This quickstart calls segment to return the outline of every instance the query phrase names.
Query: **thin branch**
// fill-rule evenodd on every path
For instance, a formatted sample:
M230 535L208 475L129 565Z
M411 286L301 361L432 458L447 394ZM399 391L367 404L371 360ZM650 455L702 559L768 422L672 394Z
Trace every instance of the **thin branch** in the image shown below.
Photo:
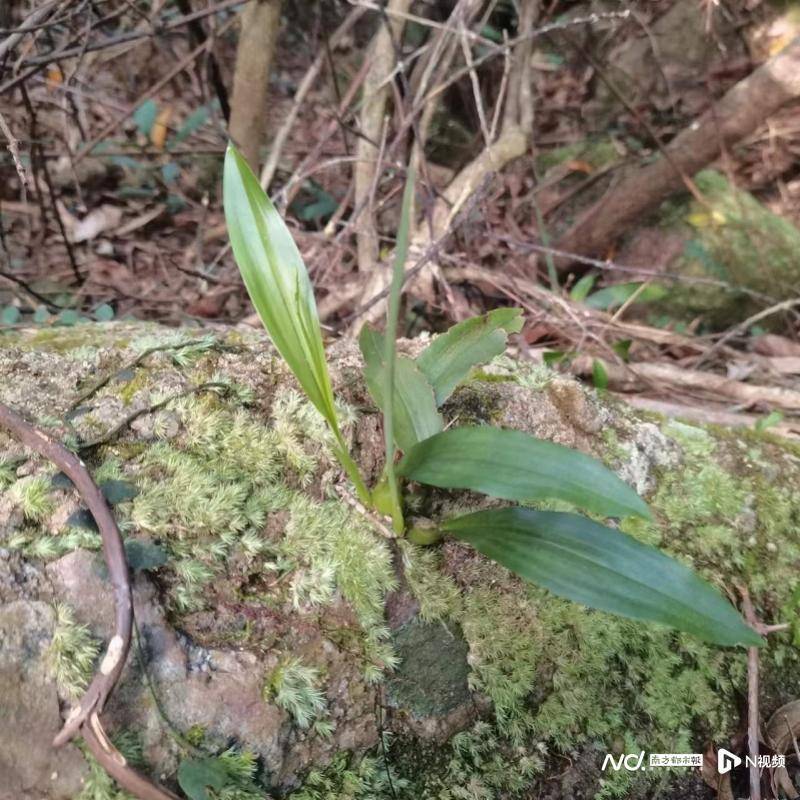
M31 424L10 408L0 402L0 425L25 446L53 463L71 480L97 523L101 536L104 556L113 590L115 613L115 630L98 671L80 702L70 713L62 729L54 739L53 746L60 747L78 735L82 736L102 767L123 786L142 800L178 800L174 794L157 786L131 769L122 755L113 747L101 725L99 716L122 671L130 648L133 616L133 607L129 571L121 535L115 519L102 493L91 477L85 464L74 454L48 434Z
M111 441L121 433L134 421L140 417L154 412L163 408L176 400L199 393L210 391L221 393L227 393L231 390L229 385L223 382L206 382L174 394L148 406L133 411L103 434L93 439L86 441L81 441L76 445L79 451L91 449Z
M87 721L81 728L81 733L86 744L95 758L105 770L122 788L141 800L182 800L178 796L166 789L153 783L129 766L123 755L116 749L103 729L97 712L92 712Z
M153 97L199 56L209 45L209 41L205 41L191 51L179 61L177 65L139 97L125 112L115 118L105 126L75 154L73 161L73 168L112 132L134 114L136 110L144 101ZM223 33L234 24L235 18L231 18L221 27L219 33Z
M759 647L749 647L747 664L748 668L748 723L747 732L748 754L750 759L749 772L750 800L761 800L761 789L760 770L758 766L759 746ZM742 608L746 620L756 630L761 624L755 612L749 593L745 587L738 587L742 600Z
M216 5L159 25L155 22L149 30L141 30L129 31L88 45L72 46L26 59L21 63L23 67L41 65L91 52L106 49L117 45L165 34L178 29L192 22L217 13L224 10L234 9L253 0L226 0ZM4 91L6 87L0 87L0 92Z
M19 148L19 141L14 135L7 123L2 113L0 113L0 129L7 141L7 148L10 153L22 186L23 190L28 186L29 182L25 169L20 159Z
M280 128L271 142L269 154L260 175L260 182L263 189L267 191L277 169L283 149L295 123L306 96L315 83L325 62L325 50L323 49L317 56L307 71L293 96L291 108L285 116ZM339 26L331 35L327 42L327 48L334 49L349 32L367 10L363 8L353 8Z
M0 42L0 59L4 58L6 54L13 50L19 42L23 39L25 35L36 29L41 22L46 19L48 15L52 13L59 4L59 0L53 0L53 2L46 3L31 13L19 28Z

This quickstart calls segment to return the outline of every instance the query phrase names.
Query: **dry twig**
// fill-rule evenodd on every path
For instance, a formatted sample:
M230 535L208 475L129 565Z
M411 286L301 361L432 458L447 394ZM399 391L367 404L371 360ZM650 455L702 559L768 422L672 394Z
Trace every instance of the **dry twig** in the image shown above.
M109 741L98 718L122 671L130 648L133 616L132 595L127 561L120 531L102 493L92 479L83 461L48 434L32 425L10 408L0 402L0 425L25 446L52 462L72 481L96 522L102 539L103 552L113 590L115 613L115 628L98 671L78 704L73 708L53 743L55 747L63 746L79 734L83 737L99 762L120 784L142 800L178 800L174 794L152 783L134 771Z
M19 148L19 142L14 135L1 112L0 115L0 129L7 141L7 148L10 153L23 189L27 188L29 181L25 169L20 159Z

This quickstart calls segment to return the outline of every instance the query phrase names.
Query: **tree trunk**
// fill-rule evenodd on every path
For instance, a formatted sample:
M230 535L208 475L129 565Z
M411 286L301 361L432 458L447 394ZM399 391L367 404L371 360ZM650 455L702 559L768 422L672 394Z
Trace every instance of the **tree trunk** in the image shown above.
M257 0L248 4L241 13L241 28L235 68L231 106L230 135L254 171L258 170L261 149L264 145L268 107L267 103L270 73L280 24L281 0Z

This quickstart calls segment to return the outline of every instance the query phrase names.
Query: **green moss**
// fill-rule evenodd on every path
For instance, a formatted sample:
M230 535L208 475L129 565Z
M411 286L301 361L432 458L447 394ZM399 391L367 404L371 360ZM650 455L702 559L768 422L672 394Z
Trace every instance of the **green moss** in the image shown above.
M5 459L0 459L0 491L3 491L16 481L16 462Z
M318 669L304 664L298 659L289 657L285 659L265 677L262 694L266 701L274 702L289 713L296 724L301 728L306 729L325 713L326 705L325 696L319 688L320 676Z
M272 426L266 427L253 413L213 397L190 399L175 405L186 429L177 440L150 446L128 466L134 468L140 493L132 502L131 521L140 530L164 539L172 558L170 566L176 579L169 590L176 611L182 614L204 607L204 585L223 572L232 555L238 551L253 561L253 571L281 573L281 584L271 594L289 599L298 610L334 603L338 592L351 605L364 635L360 638L365 674L374 681L395 661L383 619L383 598L396 581L387 544L376 535L369 521L338 501L314 499L304 491L315 475L332 464L329 435L320 414L292 390L277 394L272 407ZM263 535L272 515L281 514L281 535L268 541ZM343 420L352 419L352 411L343 408Z
M800 282L800 231L787 220L773 213L748 193L733 187L723 175L710 169L696 175L695 180L704 200L702 205L695 200L680 204L666 204L662 210L663 224L686 235L687 241L683 254L670 269L691 277L709 277L728 282L735 290L731 292L720 291L719 287L680 283L670 286L668 303L671 316L682 310L693 317L698 314L715 326L741 321L757 305L746 294L735 291L736 287L743 287L779 299L792 296L792 291Z
M115 393L122 401L125 406L130 406L136 394L147 386L149 379L147 371L143 369L139 369L135 373L133 377L115 388Z
M84 325L67 329L61 328L44 328L38 331L31 337L24 341L20 341L19 345L28 349L43 350L47 352L62 353L68 353L79 348L98 346L98 335L95 325Z
M392 769L380 757L368 756L355 760L351 759L347 753L339 753L325 770L313 770L308 776L302 789L289 795L290 800L399 800L407 795L406 791L408 782L394 773Z
M50 480L46 475L23 477L15 482L8 491L9 497L21 510L26 520L37 523L42 523L52 514L55 508Z
M79 697L89 682L95 661L100 651L99 643L93 638L88 628L76 622L72 609L59 603L55 608L56 619L54 632L48 651L48 660L60 693L67 698L73 700Z
M497 726L502 733L519 744L533 725L533 715L525 700L535 688L537 662L540 649L537 641L539 634L533 610L523 595L498 594L488 589L480 588L468 593L464 599L464 611L460 621L470 648L470 661L472 668L470 679L471 688L484 693L492 700Z
M114 781L87 750L83 750L88 766L88 773L84 780L83 788L74 800L136 800L133 796L120 789ZM135 768L141 768L144 764L143 753L140 739L136 734L126 731L112 738L113 743L129 764Z
M430 622L444 620L451 617L456 618L460 613L462 605L461 593L453 580L442 573L440 555L437 549L428 547L418 547L402 539L397 543L403 560L404 576L412 593L418 601L420 606L419 615L422 620Z

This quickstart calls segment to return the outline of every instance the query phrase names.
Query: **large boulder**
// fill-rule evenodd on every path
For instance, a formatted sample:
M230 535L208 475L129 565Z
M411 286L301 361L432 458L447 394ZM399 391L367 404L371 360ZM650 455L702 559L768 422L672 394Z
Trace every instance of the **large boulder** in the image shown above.
M236 797L373 798L649 797L706 796L699 771L602 772L606 752L702 752L708 743L731 747L741 725L747 653L711 646L679 633L588 610L526 584L454 540L427 549L387 539L348 497L324 428L263 336L248 330L171 330L143 323L119 323L6 334L0 354L0 398L71 441L100 440L82 455L114 505L132 561L138 637L122 679L103 716L112 735L151 775L175 788L179 764L221 753L257 769ZM737 583L748 587L763 620L793 624L762 649L762 708L765 715L800 693L797 629L800 501L800 450L770 435L710 429L641 414L537 366L500 357L459 388L444 409L447 419L521 429L597 456L645 495L655 520L623 522L625 531L672 553L729 593ZM15 723L0 726L0 784L16 797L116 797L112 786L74 745L54 754L49 742L112 632L112 601L96 533L64 476L0 432L0 690ZM338 342L330 350L333 376L355 455L372 481L381 468L381 424L360 377L361 358L351 343ZM419 492L413 496L414 514L429 517L475 506L481 499L461 493ZM110 375L97 390L75 405L76 398Z

